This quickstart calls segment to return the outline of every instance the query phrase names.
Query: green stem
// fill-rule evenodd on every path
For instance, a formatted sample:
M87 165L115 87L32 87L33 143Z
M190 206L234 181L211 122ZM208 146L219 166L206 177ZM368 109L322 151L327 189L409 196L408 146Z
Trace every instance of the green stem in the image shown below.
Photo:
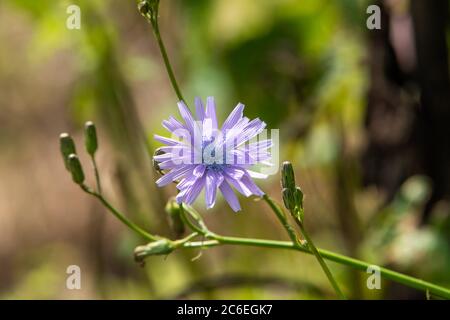
M208 230L204 230L198 226L192 223L189 217L186 216L185 206L181 203L180 206L180 210L181 214L180 216L184 224L185 224L192 230L200 234L204 235L208 233Z
M297 219L295 219L312 252L315 256L332 286L336 292L340 299L346 299L339 287L331 272L323 259L320 255L311 238L305 229L302 223ZM287 231L293 243L297 245L301 245L299 242L294 230L288 221L284 211L266 194L262 197L269 205L272 209L284 227Z
M91 160L94 170L95 178L96 182L97 192L98 194L102 194L102 190L99 173L98 167L96 162L95 157L94 155L91 156Z
M197 232L193 232L184 238L177 240L173 241L174 244L176 248L181 247L186 243L198 236L198 234Z
M152 235L147 232L131 221L126 218L125 215L115 208L100 194L92 190L84 184L79 185L82 189L82 190L91 195L95 197L117 218L123 223L139 235L146 239L150 241L154 241L158 240L158 237Z
M173 88L179 100L182 101L186 102L184 99L174 74L165 46L160 33L158 19L158 12L157 13L156 11L155 18L150 21L152 25L153 29L153 32L158 44L163 60Z
M266 202L271 208L276 215L278 219L281 223L287 232L292 242L300 246L302 246L297 236L295 231L289 223L285 213L284 212L275 202L275 201L265 194L264 194L263 198Z
M286 241L282 241L233 237L214 235L214 240L192 242L188 242L183 245L184 248L204 248L213 247L225 244L247 246L294 250L309 254L313 254L311 250L307 248L297 246L291 242ZM379 266L381 275L386 278L396 282L419 290L428 291L438 296L448 299L450 299L450 289L410 276L385 268ZM317 250L324 259L348 266L361 271L366 272L369 267L374 265L355 259L319 248Z
M346 299L345 295L343 294L338 285L327 265L323 259L317 248L314 244L311 238L301 222L299 220L295 219L303 235L304 236L311 251L314 255L321 266L329 281L333 287L340 299Z

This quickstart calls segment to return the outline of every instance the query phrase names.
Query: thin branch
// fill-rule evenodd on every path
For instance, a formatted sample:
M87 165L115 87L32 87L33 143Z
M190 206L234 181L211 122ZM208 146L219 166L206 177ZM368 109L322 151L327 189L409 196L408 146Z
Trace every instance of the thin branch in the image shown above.
M122 213L117 209L110 204L102 195L94 191L82 183L80 186L83 191L93 196L99 200L109 211L113 213L113 215L126 225L136 233L146 239L150 241L155 241L159 239L158 237L150 234L131 221Z

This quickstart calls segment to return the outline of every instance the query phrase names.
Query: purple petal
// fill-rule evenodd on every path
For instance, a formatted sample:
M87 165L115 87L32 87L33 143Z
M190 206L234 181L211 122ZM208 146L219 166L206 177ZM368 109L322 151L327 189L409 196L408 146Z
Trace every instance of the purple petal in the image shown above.
M180 181L181 182L177 184L177 189L179 190L183 190L188 188L193 185L198 178L198 177L191 175L188 174L190 173L187 173L185 178Z
M199 97L196 97L195 100L195 104L197 119L200 119L198 120L203 121L205 117L205 112L204 107L202 101Z
M259 196L263 196L264 194L264 193L254 182L249 175L250 174L246 174L241 180L242 183L246 185L246 186L252 193L253 194Z
M230 183L236 190L245 196L248 197L252 195L252 191L249 189L245 183L241 182L241 180L234 179L227 175L225 175L225 178L226 182Z
M177 130L185 129L186 130L185 126L177 120L172 116L170 116L168 120L163 120L162 124L164 128L165 128L171 132L173 132Z
M228 148L233 148L237 146L238 146L237 142L244 129L248 124L249 123L249 119L247 117L243 117L235 126L226 130L225 129L223 133L225 136L225 142Z
M212 120L210 118L206 118L203 120L202 129L202 141L208 141L212 139L214 129Z
M155 134L154 137L154 139L158 141L167 145L172 146L181 145L182 143L182 142L169 138L165 137Z
M243 115L244 105L240 103L239 103L230 114L224 122L222 126L222 131L225 131L232 128L242 119Z
M193 175L197 177L201 177L205 173L206 167L205 165L201 164L202 165L197 165L193 171Z
M238 198L237 197L231 188L229 184L225 181L223 181L223 182L219 187L219 188L223 195L225 199L232 209L232 210L236 212L241 210L241 209Z
M156 181L156 184L160 187L167 185L176 180L180 178L188 172L192 168L189 166L185 166L180 168L175 169L164 175Z
M221 187L220 186L223 182L224 181L224 177L222 173L220 172L215 172L217 180L216 182L217 186L217 187Z
M215 203L216 198L217 186L217 179L213 171L208 171L206 175L205 188L205 195L206 205L208 209L213 207Z
M158 162L163 162L169 160L170 160L175 156L171 153L163 153L165 154L161 154L159 155L153 156L153 159Z
M196 123L195 125L195 120L192 115L189 109L183 101L179 101L178 104L179 111L186 124L186 126L190 132L191 134L191 136L193 136L195 131L194 130Z
M191 156L190 155L186 155L188 156L174 158L169 160L168 160L158 163L159 168L163 170L171 169L176 167L183 166L188 166L192 165L191 158Z
M214 97L207 97L206 107L205 118L207 118L211 119L213 129L217 129L218 127L217 123L217 119L215 105Z
M193 185L189 188L184 197L183 201L188 204L192 204L199 195L204 186L205 182L205 176L198 178Z
M242 169L238 167L234 166L228 166L224 169L224 173L234 179L239 180L244 176L246 172Z
M263 131L266 126L266 123L262 121L258 118L256 118L249 122L242 131L239 136L237 142L239 146L242 143L251 139Z

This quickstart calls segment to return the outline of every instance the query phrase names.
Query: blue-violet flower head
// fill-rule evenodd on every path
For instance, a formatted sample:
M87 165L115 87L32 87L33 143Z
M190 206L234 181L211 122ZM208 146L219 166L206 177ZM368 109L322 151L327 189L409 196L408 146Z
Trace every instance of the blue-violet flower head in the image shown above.
M258 118L251 120L243 115L244 105L239 103L229 115L219 130L218 126L214 98L208 96L205 109L200 98L195 99L197 121L183 101L178 102L178 107L184 123L179 121L173 117L163 121L162 125L172 134L171 138L155 135L155 139L166 145L159 148L153 160L158 164L159 169L166 172L156 183L161 187L176 181L179 192L176 198L178 203L192 204L204 188L205 190L205 200L207 208L212 208L216 202L217 189L219 189L230 206L235 212L241 209L239 201L232 188L247 197L252 195L263 196L263 191L253 182L252 178L267 178L266 174L251 170L256 164L271 165L269 149L273 146L270 139L253 142L265 128L266 124Z

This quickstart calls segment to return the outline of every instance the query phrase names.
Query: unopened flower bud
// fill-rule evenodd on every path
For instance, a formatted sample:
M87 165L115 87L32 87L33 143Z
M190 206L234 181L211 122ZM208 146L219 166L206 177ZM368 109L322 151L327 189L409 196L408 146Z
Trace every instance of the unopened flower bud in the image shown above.
M148 18L152 19L152 20L156 18L156 15L158 10L159 2L161 0L143 0L139 2L138 7L139 12L145 17Z
M168 239L161 239L150 243L146 245L136 247L134 251L135 262L142 263L146 257L153 255L166 255L171 253L175 248L173 242Z
M145 0L138 2L138 9L141 14L145 16L149 11L150 9L149 10L149 5L147 1Z
M303 209L303 193L300 187L296 187L293 194L294 194L294 200L297 206L301 209Z
M281 180L282 188L295 189L295 177L293 167L291 163L287 161L284 161L282 165Z
M76 149L75 144L73 140L70 135L66 133L62 133L60 136L60 149L64 162L66 169L69 170L68 159L69 155L74 154L76 154Z
M176 201L176 200L172 198L168 201L166 205L165 210L168 215L170 219L170 224L172 229L177 237L181 236L184 232L185 230L185 226L181 218L181 209L179 205Z
M284 188L282 190L282 194L283 202L286 208L292 211L295 209L296 204L293 190L292 189Z
M85 146L87 153L91 155L92 156L94 155L98 148L98 144L97 137L96 128L93 122L92 121L88 121L85 125Z
M80 162L77 155L75 154L70 154L68 157L68 164L70 172L71 172L73 181L78 184L82 184L83 183L85 178L83 170Z

